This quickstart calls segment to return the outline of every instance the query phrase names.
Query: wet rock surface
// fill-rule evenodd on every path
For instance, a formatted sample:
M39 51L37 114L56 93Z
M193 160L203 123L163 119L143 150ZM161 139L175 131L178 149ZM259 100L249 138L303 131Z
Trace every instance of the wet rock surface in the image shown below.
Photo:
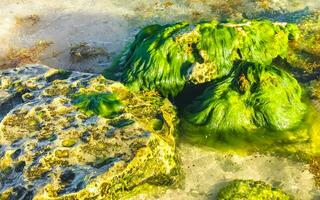
M2 111L2 120L0 126L0 198L9 199L77 199L82 198L105 199L115 199L129 197L137 193L146 192L155 189L159 186L168 186L177 182L179 169L177 164L175 152L175 144L173 138L177 121L174 108L169 101L162 99L154 92L131 93L120 83L107 80L101 76L75 72L69 73L39 65L30 65L23 68L7 70L1 72L0 94L5 94L0 97L1 106L11 102L10 110ZM114 93L123 105L123 109L116 115L100 117L94 114L87 114L76 107L72 102L73 95L79 93ZM158 120L159 115L164 122L154 128L152 121ZM22 99L27 93L34 98ZM22 98L18 100L13 100L17 95Z

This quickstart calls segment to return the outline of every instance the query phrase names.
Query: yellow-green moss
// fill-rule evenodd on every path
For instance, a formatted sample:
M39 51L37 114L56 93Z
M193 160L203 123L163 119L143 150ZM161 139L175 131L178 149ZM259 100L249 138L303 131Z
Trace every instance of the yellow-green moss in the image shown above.
M220 200L289 200L293 198L289 198L291 197L279 189L273 187L261 181L245 180L235 180L228 184L227 186L220 190L217 199Z

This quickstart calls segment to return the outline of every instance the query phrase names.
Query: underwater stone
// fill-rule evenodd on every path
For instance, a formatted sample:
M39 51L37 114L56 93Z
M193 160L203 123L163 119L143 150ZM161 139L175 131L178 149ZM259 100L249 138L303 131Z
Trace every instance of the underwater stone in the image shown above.
M282 200L288 200L292 199L290 196L283 192L279 189L273 187L261 181L245 180L234 180L225 187L220 190L217 199L220 200L263 200L261 199L269 200L273 199Z
M11 95L27 89L35 98L24 101L12 108L4 117L0 124L0 139L1 151L5 149L4 156L0 158L0 179L5 182L2 186L1 193L4 197L36 199L77 199L81 198L96 199L118 199L122 197L129 197L139 193L148 193L164 186L176 183L180 180L174 137L178 120L174 106L155 92L137 92L133 93L120 83L107 80L102 75L92 75L73 71L66 79L49 81L43 78L50 68L38 65L0 72L0 80L11 80L6 83L0 89ZM158 116L164 116L163 128L155 133L150 121ZM93 106L77 106L74 99L77 94L85 95L84 100ZM36 87L39 82L41 87L28 88L26 82L31 80ZM28 188L15 188L15 183L26 184ZM106 137L106 133L112 128L113 133ZM108 109L120 111L115 114ZM117 98L109 98L111 93ZM121 106L113 103L121 101ZM163 184L156 180L163 180ZM20 152L14 153L18 148ZM11 154L15 160L11 160ZM88 113L87 109L93 111Z
M145 27L136 35L135 39L119 60L115 66L122 74L121 80L134 89L143 89L159 91L163 96L175 96L180 93L188 82L197 84L211 81L217 78L227 75L232 68L235 61L244 61L264 64L270 64L274 58L279 57L285 58L287 54L288 40L297 38L298 32L298 27L292 24L276 23L266 20L253 20L240 23L220 23L216 21L204 22L197 24L180 23L164 25L153 25ZM108 77L115 73L113 71L109 73L106 69L105 76Z

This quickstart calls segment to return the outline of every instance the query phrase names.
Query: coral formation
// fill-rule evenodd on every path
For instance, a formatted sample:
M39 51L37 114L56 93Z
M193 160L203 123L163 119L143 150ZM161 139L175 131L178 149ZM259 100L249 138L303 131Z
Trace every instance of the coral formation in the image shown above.
M279 189L273 187L261 181L245 180L234 180L225 187L220 190L218 196L217 200L263 200L261 199L269 200L273 199L282 200L288 200L292 199L291 197Z
M135 39L119 61L119 70L123 71L122 80L126 84L139 89L153 89L158 91L165 96L175 96L182 91L187 81L198 83L207 82L228 74L232 68L235 61L239 60L265 64L270 64L275 57L286 57L288 40L297 37L297 26L290 24L272 23L266 20L256 20L254 21L245 21L242 23L218 23L217 21L205 22L194 25L186 23L178 23L170 25L153 25L145 27L137 34Z
M170 102L161 98L158 94L150 92L133 93L120 83L104 79L102 76L76 72L71 73L67 76L59 70L51 69L44 66L27 66L23 68L2 71L0 75L0 108L9 101L11 106L3 113L3 118L0 124L0 199L112 199L127 198L139 193L148 193L177 183L179 179L179 168L175 151L174 137L177 120L174 108ZM15 96L20 97L28 93L31 98L23 99L14 99ZM113 114L121 108L121 113Z

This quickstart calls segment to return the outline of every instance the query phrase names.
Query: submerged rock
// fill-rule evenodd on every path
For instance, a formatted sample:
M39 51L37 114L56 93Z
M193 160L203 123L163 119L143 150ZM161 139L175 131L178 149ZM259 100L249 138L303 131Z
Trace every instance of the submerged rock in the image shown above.
M276 152L288 154L293 154L303 159L307 158L311 155L319 155L319 149L320 141L318 136L320 132L319 125L320 120L319 115L312 105L302 102L302 90L297 81L287 72L273 65L265 66L259 64L245 63L241 63L235 67L229 75L210 83L206 89L189 104L183 107L181 128L184 138L191 143L208 145L226 150L234 150L244 152L260 151L261 152Z
M2 111L3 118L0 124L0 139L1 149L4 153L0 160L0 198L57 199L115 199L129 197L141 192L145 193L162 186L168 186L177 182L179 178L179 169L176 158L174 136L177 120L174 108L170 102L161 98L158 94L151 92L133 93L120 83L107 80L101 76L83 73L73 72L69 74L62 73L63 76L53 75L57 73L61 75L61 71L37 65L3 71L0 75L1 79L0 90L5 96L0 99L1 105L11 102L11 106L6 112ZM35 98L16 101L12 101L13 96L20 96L28 92ZM161 116L165 123L155 129L151 122ZM104 94L101 96L82 96L88 94ZM108 113L111 108L116 111ZM129 120L131 123L122 123Z
M164 25L153 25L143 28L136 36L134 41L122 55L114 69L105 72L105 76L109 76L111 71L116 69L121 80L133 91L156 91L165 96L170 96L179 108L182 120L181 133L182 137L196 144L201 144L224 147L227 143L227 149L234 148L247 149L251 151L264 150L272 151L276 149L286 153L298 153L311 155L320 153L319 147L320 141L317 136L319 134L318 123L320 119L312 112L313 108L306 105L306 101L302 102L302 90L297 80L281 64L291 65L287 62L288 42L292 43L300 37L300 31L296 24L279 23L266 20L252 20L239 23L232 22L220 23L216 21L204 22L193 25L186 23L180 23ZM154 130L161 126L161 122L154 121Z
M261 181L245 180L235 180L230 183L225 187L221 189L218 195L218 200L263 200L261 199L269 200L273 199L282 200L288 200L292 199L290 196L280 190L281 189L273 188L272 186L265 183Z
M191 82L197 84L207 82L219 78L228 74L232 68L235 61L238 60L263 64L270 64L275 57L286 57L287 52L288 40L293 39L297 36L297 26L290 24L273 23L266 20L254 20L241 23L220 23L216 21L205 22L194 25L186 23L179 23L166 25L162 26L158 25L153 25L143 28L136 36L135 40L123 55L117 67L122 73L122 81L136 89L158 90L163 96L175 96L182 91L187 82Z

